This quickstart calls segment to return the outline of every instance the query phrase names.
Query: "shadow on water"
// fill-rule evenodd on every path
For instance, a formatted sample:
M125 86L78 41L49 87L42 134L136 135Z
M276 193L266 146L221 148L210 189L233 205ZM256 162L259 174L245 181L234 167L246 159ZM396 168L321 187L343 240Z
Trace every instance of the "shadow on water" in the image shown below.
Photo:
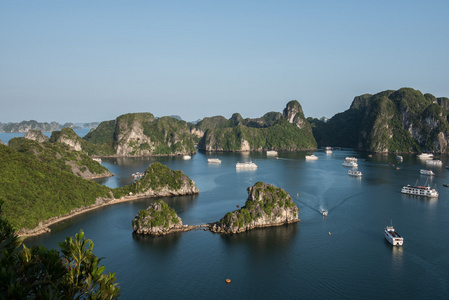
M229 235L221 235L221 240L225 242L225 244L231 247L237 245L245 245L255 249L258 253L263 250L274 250L283 248L294 241L298 233L299 229L298 223L284 225L266 228L259 228L237 234Z
M157 236L155 237L146 235L136 234L134 231L132 234L133 241L139 244L139 248L143 249L147 249L153 251L161 252L165 252L169 249L173 247L181 240L182 232L173 233L165 236Z

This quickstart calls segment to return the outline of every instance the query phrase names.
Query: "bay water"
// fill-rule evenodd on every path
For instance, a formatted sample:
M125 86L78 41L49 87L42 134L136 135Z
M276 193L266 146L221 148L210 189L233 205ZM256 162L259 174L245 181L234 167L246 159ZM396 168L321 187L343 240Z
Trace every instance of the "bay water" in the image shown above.
M112 188L132 183L131 173L144 171L151 162L158 161L174 170L181 170L195 182L200 191L199 195L163 198L182 218L183 224L196 225L217 221L228 212L243 206L247 198L247 188L259 181L273 184L286 190L300 209L299 216L301 222L279 227L256 229L242 234L226 236L200 230L153 238L133 235L131 222L140 209L145 209L158 198L142 199L101 208L53 225L49 234L28 238L25 242L28 246L39 245L58 249L58 243L83 229L86 238L94 240L94 254L102 258L107 272L115 272L121 288L122 299L358 299L414 299L447 298L449 294L449 189L442 186L449 182L446 156L441 157L444 167L432 167L436 175L432 177L420 175L419 170L427 166L414 155L405 155L402 163L396 162L396 155L367 154L346 150L326 154L322 151L313 152L318 157L317 161L306 161L304 157L312 152L280 152L278 159L267 157L263 152L210 154L199 152L186 161L180 157L104 158L102 164L116 176L96 181ZM400 194L402 185L417 183L435 186L441 195L437 200ZM391 222L404 238L403 247L394 247L384 239L383 229ZM362 178L350 177L342 163L346 156L357 156ZM253 161L259 166L256 170L237 171L236 162ZM216 157L222 160L221 164L208 164L207 159ZM322 217L322 209L328 210L328 217ZM230 284L224 283L227 278L232 279Z

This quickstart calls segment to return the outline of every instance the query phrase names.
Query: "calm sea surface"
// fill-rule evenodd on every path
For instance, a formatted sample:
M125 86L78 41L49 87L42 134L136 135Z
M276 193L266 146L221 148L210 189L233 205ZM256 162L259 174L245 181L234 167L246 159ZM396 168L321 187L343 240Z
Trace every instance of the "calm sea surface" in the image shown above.
M155 199L144 199L102 208L54 225L51 233L25 240L27 245L42 244L49 248L57 248L59 242L83 229L86 237L94 241L94 253L103 259L106 271L115 272L121 287L122 299L334 299L386 299L428 299L449 297L449 188L443 187L443 183L449 183L448 172L444 167L432 168L437 175L431 179L418 173L426 165L413 155L405 155L402 163L396 164L395 155L374 155L370 158L367 154L350 151L336 151L327 155L320 151L315 151L318 161L305 161L306 152L294 153L280 153L279 159L267 158L264 153L238 154L229 153L213 155L199 153L186 161L176 157L103 159L103 165L117 176L97 181L112 188L132 183L131 174L137 171L143 172L150 163L158 161L174 169L183 170L198 186L200 193L194 196L163 198L182 218L184 224L194 225L216 221L238 205L243 206L247 197L247 188L260 180L283 188L291 195L300 209L300 223L279 227L254 230L243 234L224 236L200 230L154 238L133 236L131 222L139 210L147 208ZM438 200L403 195L399 192L404 184L423 183L427 182L441 193ZM384 240L383 229L390 221L405 239L403 247L394 247ZM348 168L340 165L346 156L359 157L359 169L364 174L362 179L347 176ZM259 166L256 171L236 171L235 163L251 160ZM206 158L219 157L222 161L221 165L209 165ZM319 209L328 209L328 217L323 218ZM447 165L447 157L441 157L443 164ZM231 278L231 284L225 284L225 278Z

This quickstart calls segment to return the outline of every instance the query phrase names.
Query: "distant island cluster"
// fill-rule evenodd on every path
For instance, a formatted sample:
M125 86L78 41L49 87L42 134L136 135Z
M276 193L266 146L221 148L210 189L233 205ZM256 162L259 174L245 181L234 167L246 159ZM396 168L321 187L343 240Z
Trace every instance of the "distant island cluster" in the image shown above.
M0 145L0 178L8 184L0 186L0 199L4 204L3 213L21 234L35 234L62 218L103 205L144 197L153 197L192 194L199 192L193 181L180 171L174 171L158 163L152 164L139 181L124 187L111 189L89 180L114 175L97 161L102 157L181 156L189 157L197 151L216 152L271 151L291 151L312 150L321 147L347 147L362 151L385 153L416 153L420 152L447 153L449 140L449 99L435 97L410 88L402 88L396 91L389 90L373 95L367 94L355 97L349 109L326 120L306 118L299 102L295 100L288 102L282 112L269 112L259 118L244 118L237 112L228 119L222 116L207 117L194 123L183 121L179 116L157 117L150 113L132 113L119 116L114 120L78 125L70 123L65 124L28 122L0 124L0 130L7 132L27 131L24 137L11 139L7 145ZM298 220L297 209L286 192L266 183L258 183L249 189L249 200L244 207L226 215L214 224L204 224L208 230L221 233L238 233L253 228L294 222ZM162 213L172 218L163 222L152 213L166 207L160 203L158 207L139 213L133 225L136 232L165 232L160 226L181 229L182 220L167 212ZM76 126L93 129L82 138L75 133ZM255 193L266 195L263 201L256 201ZM53 131L50 137L45 136L41 131ZM268 203L264 202L268 198L273 200Z

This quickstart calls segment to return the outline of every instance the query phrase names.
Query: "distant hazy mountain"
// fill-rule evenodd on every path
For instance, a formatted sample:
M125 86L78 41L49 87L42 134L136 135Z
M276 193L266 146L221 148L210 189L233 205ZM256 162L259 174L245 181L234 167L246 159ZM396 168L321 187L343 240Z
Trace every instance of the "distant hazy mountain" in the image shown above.
M49 123L45 122L38 122L34 120L28 121L23 121L19 123L0 123L0 132L10 133L27 132L31 130L38 130L44 132L49 132L62 129L68 127L73 129L92 128L96 128L99 124L99 122L83 123L70 123L60 124L57 122L53 122Z

